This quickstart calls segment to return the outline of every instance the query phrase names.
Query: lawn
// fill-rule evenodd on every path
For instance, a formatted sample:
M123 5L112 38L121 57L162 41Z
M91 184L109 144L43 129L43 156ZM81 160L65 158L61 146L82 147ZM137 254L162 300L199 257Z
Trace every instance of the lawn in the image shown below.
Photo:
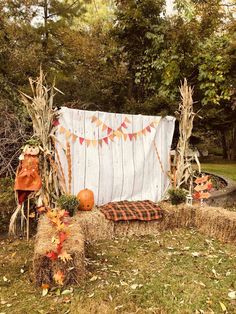
M34 287L30 279L32 263L33 239L28 243L24 240L17 240L12 242L8 240L1 240L0 257L1 262L0 269L0 294L1 298L0 313L76 313L80 314L87 313L109 314L116 313L223 313L226 307L228 313L235 313L236 299L236 257L235 246L228 244L222 244L217 241L203 236L193 230L177 230L165 232L156 237L146 237L127 239L118 239L100 242L87 248L87 266L88 272L86 280L78 287L64 289L56 288L51 290L46 296L42 296L42 289Z
M201 166L202 166L202 170L205 171L213 172L217 174L222 175L236 181L236 163L202 163Z

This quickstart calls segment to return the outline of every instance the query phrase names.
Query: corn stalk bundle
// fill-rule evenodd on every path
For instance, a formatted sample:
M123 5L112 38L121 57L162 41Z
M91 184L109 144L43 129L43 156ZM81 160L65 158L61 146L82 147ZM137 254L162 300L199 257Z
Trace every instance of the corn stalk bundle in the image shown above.
M193 121L196 114L193 111L193 101L192 97L193 93L193 89L187 84L187 80L185 78L183 83L179 88L182 100L180 104L179 103L179 108L177 114L179 118L179 140L177 145L176 156L175 165L176 163L176 186L179 187L183 184L187 184L189 179L192 174L192 166L191 162L193 158L197 158L197 156L189 156L189 141L192 134L193 125Z
M30 78L29 80L32 93L32 97L22 92L21 93L22 102L25 106L32 121L34 136L38 138L40 142L40 148L42 152L41 168L40 170L43 183L42 189L39 196L39 204L43 203L46 205L51 205L52 201L63 191L63 182L61 185L61 179L58 173L58 166L55 161L53 144L51 138L55 131L56 127L53 126L53 121L58 117L58 111L53 108L53 102L56 92L60 91L55 86L55 82L50 88L46 84L45 76L41 68L39 77L34 80Z

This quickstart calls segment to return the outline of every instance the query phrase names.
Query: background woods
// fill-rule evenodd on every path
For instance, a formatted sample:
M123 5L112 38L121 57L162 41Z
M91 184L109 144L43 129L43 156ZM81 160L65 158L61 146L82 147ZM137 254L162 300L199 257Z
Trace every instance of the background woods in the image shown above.
M56 77L56 85L65 95L58 94L55 101L58 106L65 104L70 107L97 110L150 114L175 114L180 99L178 87L185 76L194 88L195 110L204 118L195 120L193 142L202 148L208 139L216 146L211 149L217 151L217 146L222 145L224 158L236 160L236 155L235 64L235 27L235 4L231 2L223 3L219 0L201 1L181 0L175 1L175 11L170 15L165 14L165 1L161 0L124 1L98 0L92 2L67 0L63 1L48 0L40 1L32 0L28 1L2 0L0 4L0 134L1 138L0 147L0 175L10 174L14 172L19 150L25 140L31 133L31 125L23 107L19 100L19 90L29 93L28 77L36 77L41 63L49 83Z

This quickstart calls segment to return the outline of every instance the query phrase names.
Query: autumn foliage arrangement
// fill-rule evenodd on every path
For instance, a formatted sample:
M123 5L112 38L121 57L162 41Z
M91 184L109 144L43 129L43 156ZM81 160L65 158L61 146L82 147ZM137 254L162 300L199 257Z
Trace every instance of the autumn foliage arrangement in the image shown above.
M55 236L53 236L51 240L55 245L55 250L51 250L45 253L46 257L52 262L58 260L58 259L62 261L66 264L68 261L73 260L71 256L63 247L64 242L68 239L69 235L68 227L69 225L69 212L63 209L59 209L57 208L53 209L47 208L45 214L55 229ZM64 281L65 275L63 270L58 269L53 275L53 278L56 284L61 285L63 285Z

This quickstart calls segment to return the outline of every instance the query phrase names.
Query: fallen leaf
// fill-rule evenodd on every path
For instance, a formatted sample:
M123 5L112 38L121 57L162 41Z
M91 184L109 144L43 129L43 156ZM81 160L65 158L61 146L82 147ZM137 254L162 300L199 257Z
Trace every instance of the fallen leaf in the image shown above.
M121 309L123 306L124 305L119 305L115 307L115 310Z
M91 281L96 281L98 278L98 276L94 276L88 281L93 282Z
M190 254L194 257L199 257L200 255L200 253L198 252L194 252Z
M236 298L236 291L232 291L228 293L228 295L231 300L235 300Z
M43 297L47 295L48 293L48 289L43 289L42 291L42 295Z
M90 298L92 298L94 295L94 293L93 293L88 296Z
M223 305L225 304L219 301L219 303L223 311L223 312L227 312L227 309L225 305Z
M130 288L134 290L140 285L137 284L133 284L129 287L132 287Z
M71 289L67 289L61 292L61 295L67 295L73 293L73 288L69 288Z

